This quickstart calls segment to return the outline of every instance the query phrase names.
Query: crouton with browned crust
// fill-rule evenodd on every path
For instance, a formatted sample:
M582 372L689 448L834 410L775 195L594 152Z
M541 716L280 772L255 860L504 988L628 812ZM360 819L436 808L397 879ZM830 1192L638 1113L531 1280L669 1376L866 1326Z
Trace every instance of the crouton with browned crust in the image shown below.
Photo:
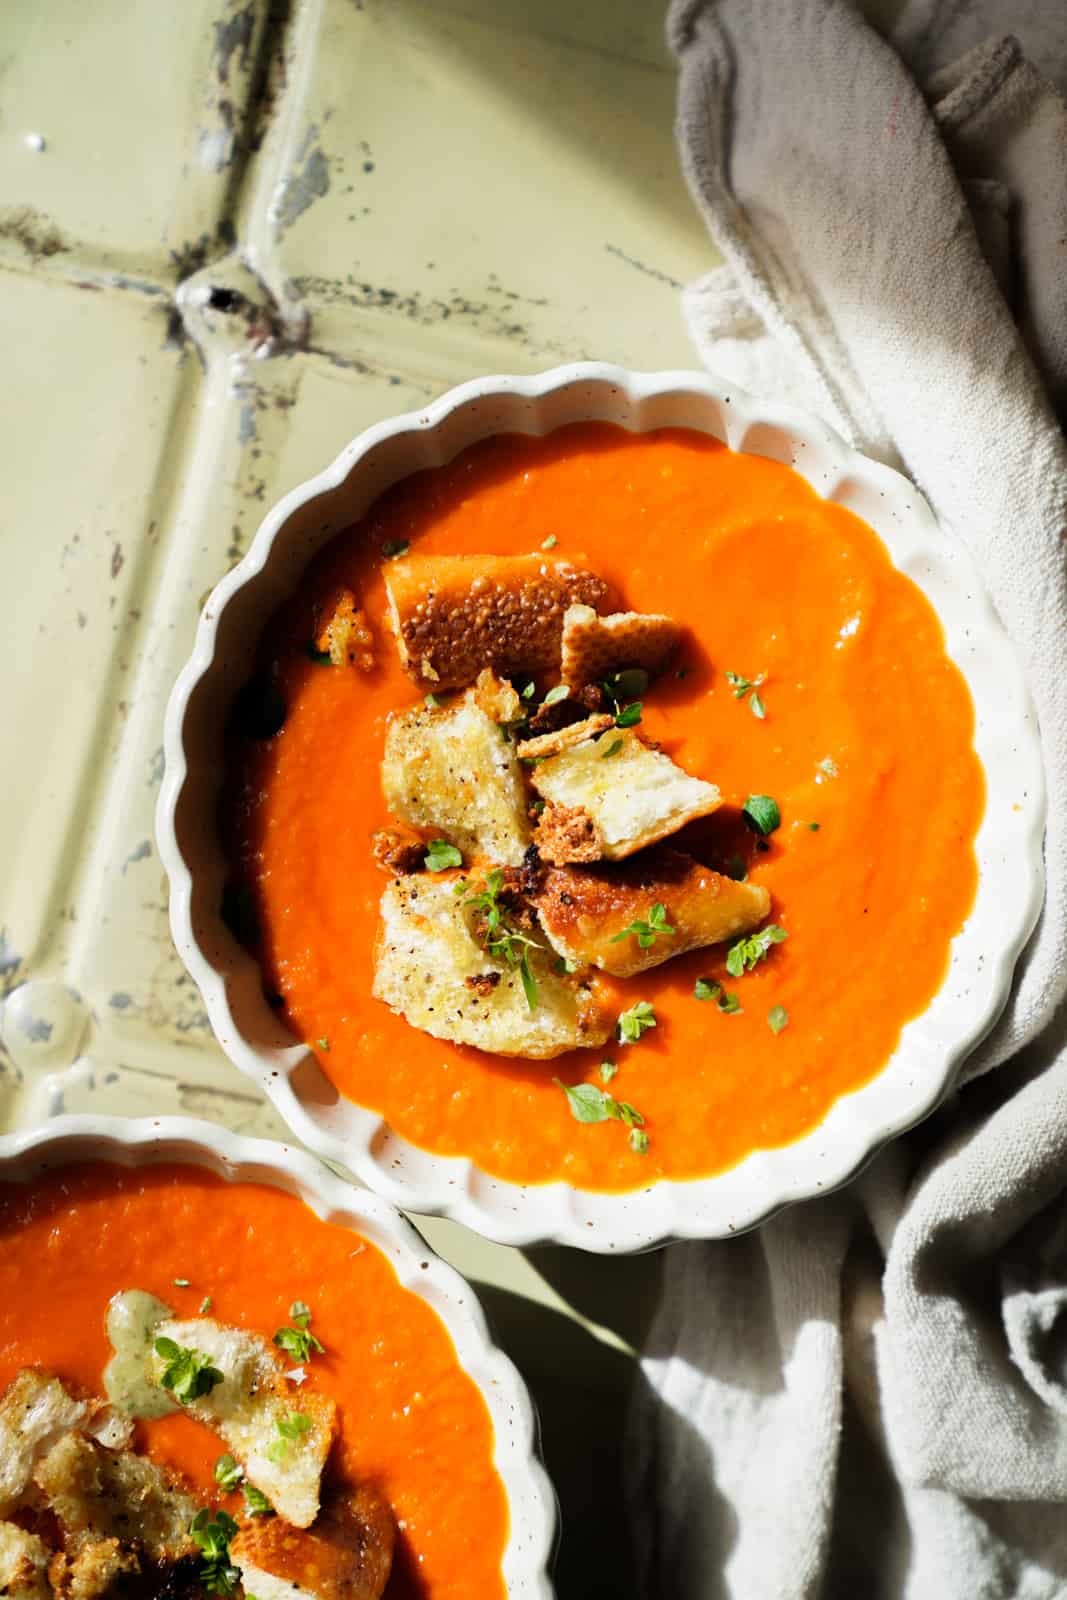
M389 562L383 571L393 626L404 670L421 686L433 690L469 685L488 666L501 677L552 670L559 665L564 612L576 602L595 608L606 602L609 587L597 575L563 560L552 560L542 555L508 556L478 555L444 556L410 556Z
M0 1595L6 1600L50 1600L51 1590L48 1580L48 1568L51 1552L41 1538L10 1522L0 1522Z
M152 1563L169 1565L196 1552L188 1530L199 1506L179 1482L147 1457L128 1451L112 1451L74 1431L61 1438L35 1468L34 1477L60 1527L67 1548L79 1548L82 1541L117 1540L125 1546L132 1544Z
M379 1600L391 1574L395 1537L395 1521L386 1500L368 1484L350 1492L341 1488L333 1489L313 1527L302 1531L277 1518L247 1521L230 1545L230 1558L240 1570L245 1594L254 1594L258 1600Z
M560 671L563 681L574 687L600 682L622 668L641 668L651 677L662 670L680 642L684 629L667 615L627 612L600 616L590 604L574 604L569 607L563 618Z
M357 606L355 593L349 589L343 589L331 610L320 622L315 641L318 650L329 655L331 664L335 666L355 665L361 671L370 672L375 665L374 638L363 610Z
M764 887L729 879L668 846L655 846L622 863L552 868L545 873L536 904L545 937L562 957L576 965L592 965L615 976L629 978L690 950L732 939L755 928L769 914L770 896ZM631 926L650 923L651 908L658 903L666 909L662 920L673 931L656 933L645 948Z
M391 827L378 830L371 837L371 852L376 863L392 875L406 875L421 870L427 850L426 840L411 829Z
M535 831L534 839L541 861L560 866L575 863L590 863L601 859L603 854L603 841L595 820L580 807L567 807L546 802Z
M568 750L598 735L614 725L614 717L606 713L598 713L573 723L519 742L517 746L517 753L520 759L540 761Z

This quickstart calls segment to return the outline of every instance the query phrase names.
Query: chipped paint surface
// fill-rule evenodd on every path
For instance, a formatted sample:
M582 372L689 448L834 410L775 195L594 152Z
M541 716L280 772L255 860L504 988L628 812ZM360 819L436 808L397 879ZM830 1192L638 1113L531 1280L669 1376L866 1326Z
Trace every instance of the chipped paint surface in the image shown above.
M141 1115L186 1112L271 1138L285 1134L275 1113L223 1057L171 941L152 817L163 772L161 714L208 592L245 551L270 504L333 457L361 428L472 376L595 356L639 367L691 364L675 288L713 263L675 166L671 137L673 80L647 0L599 8L500 0L188 0L177 8L54 0L16 9L3 46L5 140L0 140L0 312L8 406L0 556L7 581L6 654L21 667L6 683L0 770L20 776L0 791L0 1126L26 1125L64 1110ZM551 1252L537 1266L442 1223L427 1230L453 1261L528 1311L508 1319L510 1351L534 1377L551 1439L556 1365L553 1327L582 1310L580 1285L553 1291ZM606 1538L588 1550L568 1534L560 1592L581 1592L585 1556L605 1593L630 1594L625 1549ZM598 1354L586 1367L591 1411L618 1413L626 1368L615 1344L613 1368ZM631 1303L651 1268L605 1262L582 1270L608 1306L613 1268ZM572 1526L610 1526L611 1484L601 1486L598 1514ZM571 1424L574 1387L559 1401L557 1429Z

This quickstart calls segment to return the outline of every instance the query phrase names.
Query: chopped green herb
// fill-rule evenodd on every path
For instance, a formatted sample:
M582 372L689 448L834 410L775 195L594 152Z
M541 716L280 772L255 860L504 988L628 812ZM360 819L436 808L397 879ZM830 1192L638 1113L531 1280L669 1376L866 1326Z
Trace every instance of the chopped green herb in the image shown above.
M627 701L640 699L647 690L649 683L649 674L642 668L627 668L610 675L601 685L610 699L618 706Z
M523 700L529 700L534 697L536 685L532 678L527 681L519 692L520 696Z
M313 663L321 665L330 665L332 660L329 650L320 650L314 641L307 641L303 647L304 653Z
M657 1024L653 1005L646 1001L640 1001L618 1017L618 1037L622 1043L638 1043L646 1029L654 1028Z
M312 1353L325 1354L323 1345L305 1324L301 1326L287 1326L278 1329L273 1336L273 1343L287 1354L295 1364L300 1365L308 1361Z
M809 831L820 831L820 822L809 822L807 825Z
M567 699L570 693L569 686L565 684L559 684L550 689L545 696L542 703L545 706L551 706Z
M311 1418L304 1413L294 1412L288 1415L275 1418L275 1428L278 1436L267 1449L268 1459L277 1464L284 1460L287 1454L289 1444L302 1438L312 1427Z
M743 815L746 822L754 831L763 836L767 836L780 826L781 816L778 804L772 797L764 795L751 795L746 799L743 809Z
M265 1494L252 1484L245 1484L243 1488L244 1504L245 1511L250 1516L259 1516L272 1515L274 1511L273 1506ZM253 1597L246 1594L246 1600L253 1600Z
M213 1516L207 1508L198 1511L188 1531L201 1552L200 1582L208 1593L223 1596L230 1596L236 1593L240 1580L240 1573L229 1558L229 1544L238 1532L238 1523L224 1511L220 1510Z
M541 796L536 796L529 801L529 811L535 817L540 817L544 810L547 802Z
M558 540L556 535L552 534L542 541L541 548L547 550L554 548L557 544Z
M618 1066L610 1061L606 1060L601 1062L598 1068L598 1074L602 1083L609 1083L616 1075L618 1071Z
M382 547L382 554L387 559L394 559L407 553L411 543L407 540L388 540Z
M832 758L828 757L821 760L817 763L817 773L827 777L836 777L838 774L838 768ZM819 778L815 779L818 783Z
M754 679L750 680L742 674L726 671L725 676L732 688L735 699L742 700L749 696L749 705L752 712L758 719L763 720L766 714L765 705L758 691L761 685L765 682L766 674L760 674Z
M643 701L634 701L625 706L616 714L615 721L616 726L620 728L627 728L635 726L641 721L643 709Z
M306 1303L300 1300L295 1300L289 1308L289 1316L294 1325L304 1330L309 1326L312 1314Z
M561 956L553 963L553 968L556 973L561 975L566 974L574 974L578 969L578 965L567 958Z
M517 968L529 1009L534 1010L538 1003L538 989L530 964L529 950L541 948L535 941L528 938L514 926L505 908L499 905L498 897L503 884L503 871L495 869L488 874L483 891L467 898L463 904L485 914L484 927L478 936L487 952L511 968Z
M676 930L666 922L666 908L664 904L657 902L650 907L647 920L637 919L612 938L610 942L619 942L630 936L636 936L640 948L644 949L651 948L658 934L673 935Z
M618 1120L630 1129L642 1127L645 1119L637 1109L627 1102L617 1100L605 1090L594 1084L585 1083L569 1086L557 1078L553 1081L564 1091L573 1117L579 1122L587 1124Z
M440 703L437 697L432 693L428 693L424 698L424 704L427 709L435 709L439 707Z
M740 1014L742 1009L735 993L726 991L721 984L714 980L698 978L694 986L694 995L697 1000L716 1003L720 1011L725 1014Z
M330 1042L328 1038L323 1037L316 1040L316 1045L319 1050L325 1053L328 1053L330 1049Z
M154 1341L154 1350L167 1363L160 1378L160 1385L171 1392L176 1400L184 1404L207 1394L224 1379L224 1374L210 1364L206 1357L193 1349L181 1347L171 1339L161 1336Z
M635 1127L630 1130L629 1141L630 1149L635 1153L641 1155L647 1154L650 1142L648 1134L643 1129Z
M174 1278L173 1281L174 1286L185 1288L190 1286L190 1281L186 1278Z
M204 1315L211 1310L213 1303L212 1295L205 1295L199 1306L199 1314Z
M778 1034L788 1025L789 1017L787 1010L779 1004L772 1007L768 1013L767 1021L773 1033Z
M726 958L726 967L731 976L739 977L746 971L751 971L769 952L773 945L783 942L788 936L786 930L777 925L772 924L758 930L755 934L741 938L731 946Z
M424 864L427 870L435 872L446 870L450 868L462 866L463 858L460 850L445 839L436 839L431 841L424 859Z
M747 880L748 873L745 861L740 854L735 853L728 858L724 874L735 881L743 882Z
M215 1480L225 1492L231 1492L236 1489L244 1476L243 1469L231 1454L224 1454L217 1459L214 1469Z
M617 756L623 747L623 741L617 738L607 749L602 752L602 759L608 759Z

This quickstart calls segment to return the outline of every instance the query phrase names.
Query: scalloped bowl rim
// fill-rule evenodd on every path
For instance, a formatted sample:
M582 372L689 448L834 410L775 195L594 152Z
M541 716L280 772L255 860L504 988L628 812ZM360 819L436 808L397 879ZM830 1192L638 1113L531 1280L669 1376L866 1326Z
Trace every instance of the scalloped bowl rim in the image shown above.
M265 1183L298 1197L321 1219L359 1231L384 1254L404 1288L430 1307L446 1328L463 1370L479 1388L493 1422L494 1465L505 1487L511 1528L502 1566L508 1595L518 1600L553 1600L555 1592L548 1574L558 1532L558 1510L554 1490L537 1455L537 1420L525 1383L511 1360L494 1344L480 1302L461 1274L440 1258L390 1202L339 1178L307 1154L280 1143L234 1134L219 1126L184 1117L130 1119L71 1114L40 1127L0 1137L0 1182L28 1181L42 1170L84 1161L133 1167L171 1162L202 1166L229 1182Z
M1016 653L996 616L963 541L939 522L917 489L901 474L858 453L822 421L792 406L765 401L707 374L681 371L639 374L601 363L575 363L530 377L494 376L461 384L425 407L372 425L345 447L329 467L282 498L265 517L246 556L220 581L203 609L192 653L172 691L164 724L165 773L157 809L157 840L170 885L170 922L178 952L200 989L214 1032L229 1058L267 1094L290 1129L315 1153L347 1168L369 1187L406 1210L449 1217L498 1242L520 1246L553 1241L602 1253L643 1250L676 1238L721 1238L757 1225L786 1205L836 1189L855 1175L886 1143L927 1116L950 1091L961 1062L985 1037L1007 1002L1016 962L1036 923L1043 897L1044 779L1036 717ZM931 601L945 632L947 650L967 679L977 714L975 744L986 773L986 810L977 841L979 880L975 906L953 944L947 976L925 1011L906 1024L893 1057L869 1082L838 1099L815 1129L788 1145L755 1151L724 1173L686 1180L660 1179L624 1194L585 1190L560 1182L524 1186L488 1175L469 1160L423 1152L392 1132L379 1114L346 1099L326 1110L300 1094L299 1068L315 1058L289 1035L267 1047L243 1034L230 1007L229 988L255 961L215 919L210 955L194 931L191 902L204 859L178 839L177 814L181 805L215 806L215 787L190 771L185 745L189 702L217 668L216 641L228 608L249 584L268 576L286 526L302 511L357 482L361 465L399 442L411 455L346 521L355 522L383 487L498 431L549 432L573 419L620 421L636 433L660 426L696 427L731 446L791 464L821 494L857 510ZM347 523L327 523L308 557Z

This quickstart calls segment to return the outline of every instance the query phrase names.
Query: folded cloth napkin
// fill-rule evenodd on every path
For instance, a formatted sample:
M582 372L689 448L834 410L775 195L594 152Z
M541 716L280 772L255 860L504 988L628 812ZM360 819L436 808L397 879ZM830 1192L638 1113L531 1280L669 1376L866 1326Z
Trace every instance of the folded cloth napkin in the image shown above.
M1055 85L1067 83L1067 7L1059 0L1017 0L1007 9L1019 38L1000 38L993 0L909 0L887 42L844 0L674 0L667 29L680 65L678 138L689 185L726 264L686 291L683 310L702 359L722 376L817 410L860 448L904 468L970 548L1024 663L1038 711L1049 790L1046 905L1001 1022L961 1072L962 1091L925 1126L883 1154L850 1190L788 1211L743 1240L670 1247L632 1415L630 1502L644 1594L678 1597L908 1596L908 1600L1033 1600L1067 1589L1067 1234L1067 612L1067 447L1054 411L1067 400L1067 108Z

